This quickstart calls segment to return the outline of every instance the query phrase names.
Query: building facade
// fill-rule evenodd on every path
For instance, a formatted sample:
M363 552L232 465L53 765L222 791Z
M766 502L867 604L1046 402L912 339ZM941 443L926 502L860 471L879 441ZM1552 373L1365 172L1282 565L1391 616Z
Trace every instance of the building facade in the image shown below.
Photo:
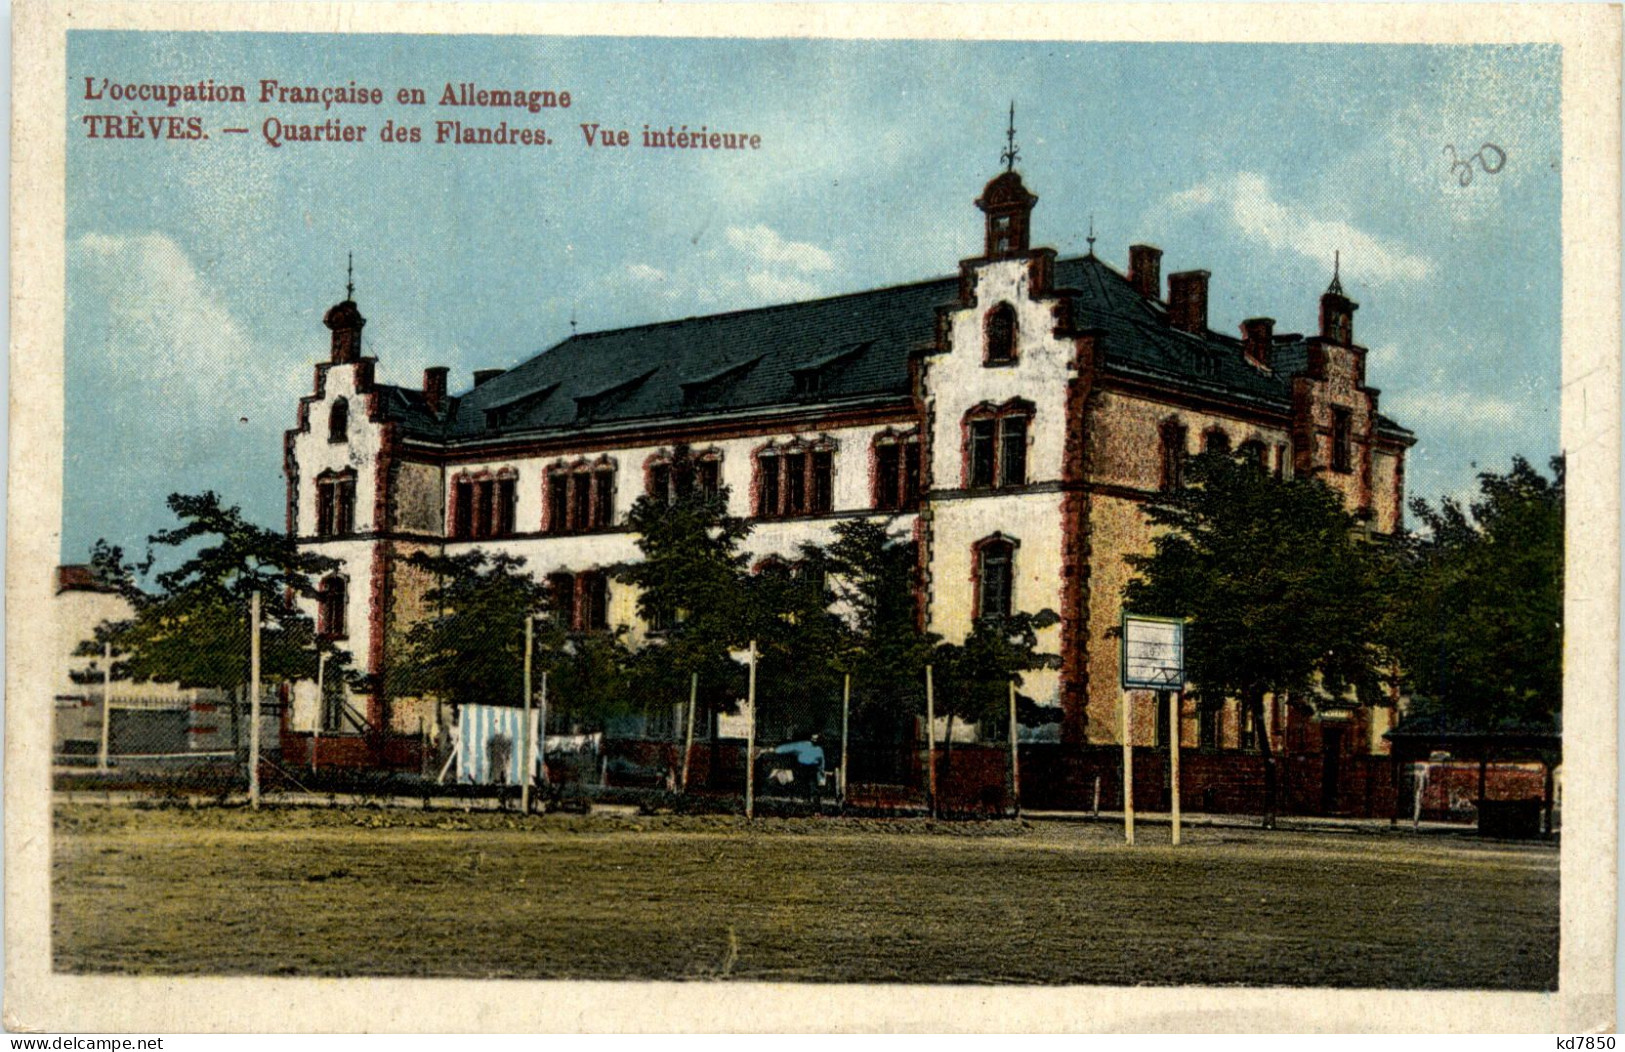
M1061 616L1040 642L1063 657L1061 668L1031 675L1023 691L1063 712L1056 736L1076 744L1118 741L1118 622L1128 554L1149 548L1145 503L1180 483L1185 459L1207 449L1242 453L1273 474L1322 477L1375 534L1400 528L1408 431L1381 415L1352 326L1355 307L1336 279L1320 300L1318 330L1310 335L1276 333L1271 318L1248 319L1237 337L1211 331L1207 314L1209 273L1194 269L1161 277L1161 251L1132 245L1125 273L1093 255L1065 259L1029 243L1035 198L1012 169L991 180L975 203L986 217L983 249L947 278L823 299L574 336L509 370L476 371L471 389L452 395L446 368L429 368L419 389L380 384L361 340L366 321L351 298L326 313L332 345L286 439L287 529L308 547L338 559L343 569L322 583L318 630L345 643L365 671L381 674L398 650L428 585L404 560L414 552L509 551L567 600L577 630L626 625L640 638L635 595L604 570L638 555L626 515L639 495L666 493L678 449L694 458L699 485L728 488L731 512L755 520L748 546L755 558L792 557L802 542L828 542L835 522L858 516L883 520L918 543L926 627L961 640L978 616L1050 608ZM1281 702L1260 729L1245 724L1233 707L1200 713L1190 702L1178 734L1188 746L1247 747L1262 730L1280 748L1318 732L1311 712ZM1376 752L1387 720L1341 713L1327 749ZM427 716L420 707L374 696L354 699L372 725L412 733ZM1151 745L1172 733L1154 695L1134 695L1137 743ZM309 730L323 719L308 685L295 695L291 726Z

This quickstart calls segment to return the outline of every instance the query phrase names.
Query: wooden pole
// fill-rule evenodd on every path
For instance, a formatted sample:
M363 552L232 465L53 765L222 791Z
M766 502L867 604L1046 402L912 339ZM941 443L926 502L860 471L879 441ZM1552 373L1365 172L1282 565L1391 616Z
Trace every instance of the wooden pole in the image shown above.
M748 695L749 717L747 736L746 770L746 815L749 820L754 818L754 766L757 716L756 707L756 685L757 657L756 640L751 640L749 647Z
M548 695L548 670L544 669L541 676L540 693L540 709L537 722L537 737L539 753L537 767L541 784L546 785L550 783L546 763L546 732L549 700Z
M530 798L532 778L530 748L531 739L532 659L534 624L533 615L527 614L525 620L523 674L523 716L520 747L521 765L521 812L526 814L530 813Z
M101 773L107 773L109 769L110 726L112 654L111 643L104 644L103 659L103 688L98 768Z
M1182 695L1180 691L1169 691L1169 698L1171 813L1171 843L1176 846L1180 844L1181 828L1180 767L1180 756L1181 738L1180 717L1182 706Z
M935 756L934 715L934 686L932 665L927 664L925 668L927 716L926 723L928 779L928 805L930 815L934 820L937 816L937 786Z
M851 677L849 672L844 675L841 744L841 757L838 775L838 792L841 803L844 807L847 789L849 730L850 698Z
M325 665L328 655L320 652L318 657L317 694L317 712L315 717L310 759L311 773L316 773L318 766L318 755L322 724L325 719L326 712L325 689Z
M686 718L686 733L681 775L681 791L686 794L688 789L694 732L698 676L694 671L691 675L691 686Z
M261 598L259 592L251 594L250 713L250 741L249 784L251 808L257 810L260 803L260 732L261 684L260 680L261 650Z
M1128 692L1123 692L1122 744L1123 748L1123 781L1122 802L1125 843L1132 846L1135 840L1135 833L1133 755L1133 737L1132 700Z
M1008 682L1009 704L1009 733L1010 767L1014 817L1019 819L1021 812L1019 758L1016 686L1013 679Z

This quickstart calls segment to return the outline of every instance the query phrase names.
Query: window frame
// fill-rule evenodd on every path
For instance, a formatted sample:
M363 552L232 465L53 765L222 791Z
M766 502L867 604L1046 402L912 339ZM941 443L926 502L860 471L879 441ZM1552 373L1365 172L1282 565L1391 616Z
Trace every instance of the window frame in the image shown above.
M1019 489L1029 484L1030 449L1035 409L1031 404L1019 399L1013 399L1001 406L979 405L968 411L963 419L962 483L965 490L994 491ZM1020 431L1019 478L1012 476L1009 464L1013 430Z
M328 425L328 443L333 444L346 444L348 440L349 418L349 401L343 397L338 397L332 404L329 410Z
M1186 471L1189 458L1189 429L1177 419L1168 419L1159 426L1159 445L1161 468L1160 491L1167 493L1177 492L1185 486Z
M317 637L323 640L343 640L348 638L348 582L341 574L331 574L322 579L318 587L317 608Z
M995 534L976 543L973 554L975 620L980 621L1008 619L1016 608L1014 598L1015 580L1014 563L1018 542L1001 534ZM1002 602L994 602L997 608L990 611L990 599L999 600L1000 596L989 590L1002 577ZM997 574L992 571L996 567L1003 567Z
M1015 365L1019 360L1019 322L1016 310L1008 301L1002 301L990 309L984 317L983 326L983 367L1001 367Z

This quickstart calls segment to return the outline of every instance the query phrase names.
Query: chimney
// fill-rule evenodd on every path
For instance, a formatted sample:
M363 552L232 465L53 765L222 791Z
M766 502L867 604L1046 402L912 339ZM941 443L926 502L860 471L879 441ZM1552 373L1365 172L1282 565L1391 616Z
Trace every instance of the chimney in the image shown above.
M1143 244L1130 245L1130 255L1128 279L1138 294L1147 299L1161 300L1161 285L1160 266L1162 251L1155 247Z
M1245 320L1240 324L1243 337L1243 352L1247 359L1255 364L1266 368L1270 366L1270 354L1273 338L1274 318L1253 318Z
M443 366L425 368L423 383L423 394L430 410L437 414L441 412L446 400L449 369Z
M476 388L508 371L504 369L482 369L473 371L473 384Z
M1207 331L1207 299L1209 272L1203 269L1169 274L1168 299L1169 320L1172 326L1180 330L1200 335Z

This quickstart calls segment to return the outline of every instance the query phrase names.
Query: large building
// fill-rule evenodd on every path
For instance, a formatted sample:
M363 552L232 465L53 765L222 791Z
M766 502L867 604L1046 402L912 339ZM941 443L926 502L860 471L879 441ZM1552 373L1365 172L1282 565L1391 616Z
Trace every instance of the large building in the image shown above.
M420 389L380 384L362 343L365 320L351 297L326 312L332 346L286 440L287 530L344 567L324 583L318 629L344 639L362 668L380 674L395 656L426 585L403 560L414 551L498 550L524 556L529 569L571 599L578 630L626 624L638 638L636 596L603 570L637 555L626 514L639 495L666 492L674 450L690 450L702 485L727 487L733 513L755 520L748 544L758 559L792 555L803 541L827 541L834 522L860 516L888 520L918 541L927 627L955 641L983 614L1050 608L1061 616L1042 641L1063 666L1030 677L1024 690L1064 712L1057 735L1078 744L1118 740L1118 625L1126 554L1148 548L1144 503L1180 483L1185 458L1204 450L1235 450L1274 474L1323 477L1379 535L1400 527L1408 431L1381 415L1352 326L1356 307L1335 279L1320 301L1316 333L1278 334L1268 317L1244 321L1238 338L1208 328L1208 271L1161 274L1161 251L1132 245L1125 274L1094 255L1065 259L1029 243L1035 197L1010 168L989 182L975 204L985 215L985 244L950 277L804 302L573 336L512 369L476 371L469 391L450 393L446 368L427 369ZM1377 751L1387 719L1271 702L1268 731L1275 743L1344 753ZM1192 704L1180 725L1187 745L1248 747L1258 732L1232 708L1199 714ZM415 732L426 713L376 696L356 701L373 726ZM1138 737L1146 745L1169 736L1165 708L1149 693L1136 699ZM292 727L311 729L320 709L308 687L295 698Z

